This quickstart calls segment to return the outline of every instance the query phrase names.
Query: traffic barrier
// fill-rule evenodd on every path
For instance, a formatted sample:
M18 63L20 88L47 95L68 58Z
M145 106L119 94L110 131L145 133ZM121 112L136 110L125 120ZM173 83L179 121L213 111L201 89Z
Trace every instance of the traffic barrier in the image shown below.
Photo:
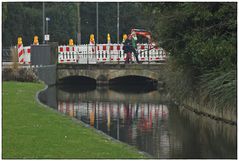
M17 52L18 50L18 62L21 64L30 64L31 62L31 47L29 46L24 47L22 42L22 38L20 37L18 37Z
M110 58L109 51L109 45L105 44L98 44L97 47L97 53L96 51L97 57L97 61L100 62L105 62L110 60L109 56Z
M114 62L125 61L125 57L127 56L124 55L123 46L122 44L98 44L97 47L97 52L96 54L98 63L99 62L112 62L112 61Z
M75 51L75 46L58 46L58 63L76 63L78 59L76 54L75 53L76 49Z
M110 36L108 33L107 38L108 44L95 44L94 40L94 36L95 35L91 34L90 39L91 44L74 45L73 38L69 40L69 46L64 45L58 46L58 63L69 63L90 64L116 62L120 63L126 61L126 53L124 55L123 44L110 44ZM167 53L161 48L157 48L149 44L137 44L138 57L141 62L164 61L167 59ZM29 46L23 47L22 39L20 36L18 39L18 59L19 63L24 64L31 64L31 47ZM39 44L37 36L34 36L34 40L33 45L37 45ZM135 61L135 56L133 55L131 60Z
M18 47L18 61L20 64L24 64L25 56L24 58L25 53L24 55L24 50L23 46L22 39L21 37L18 37L18 45L17 43Z
M31 64L31 46L28 46L24 47L24 59L25 57L24 63L27 64Z
M86 54L88 57L87 58L88 62L86 63L92 64L96 64L97 62L96 58L97 60L96 55L96 47L93 43L92 45L87 45L88 51L89 54L86 53Z
M31 62L31 47L29 46L23 47L23 44L19 44L21 45L18 45L18 62L21 64L30 64Z
M24 51L23 44L19 44L18 47L18 61L20 64L24 64L25 60L25 56Z
M124 45L118 44L113 44L111 45L110 46L110 54L111 56L110 61L115 61L119 62L120 61L124 61L124 59L126 56L124 55L123 46Z
M58 59L58 63L73 63L86 64L90 64L116 62L124 62L126 59L126 54L124 54L123 48L123 44L96 44L98 45L92 44L82 44L84 45L72 46L59 46L58 49L59 56ZM138 57L140 61L144 62L148 62L161 61L166 60L167 56L165 51L161 48L156 48L150 45L146 44L138 44L137 47ZM132 58L135 62L135 58L133 54Z
M139 61L148 61L148 45L146 44L138 44L137 47L137 52L140 54L138 55Z
M75 54L78 54L78 63L81 64L87 64L87 54L88 50L87 52L88 48L87 50L87 45L82 45L78 46L76 51L78 52Z

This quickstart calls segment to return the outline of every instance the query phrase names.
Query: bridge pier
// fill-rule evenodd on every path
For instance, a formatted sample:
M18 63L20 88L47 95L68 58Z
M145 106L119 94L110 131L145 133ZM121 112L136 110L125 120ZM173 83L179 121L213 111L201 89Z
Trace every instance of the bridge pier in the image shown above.
M163 80L158 80L157 83L157 89L159 90L163 90L165 85L165 82L161 81Z
M96 85L99 86L108 86L109 84L109 80L96 80Z
M109 84L109 80L106 75L102 74L99 76L98 77L96 80L96 85L99 86L108 86Z

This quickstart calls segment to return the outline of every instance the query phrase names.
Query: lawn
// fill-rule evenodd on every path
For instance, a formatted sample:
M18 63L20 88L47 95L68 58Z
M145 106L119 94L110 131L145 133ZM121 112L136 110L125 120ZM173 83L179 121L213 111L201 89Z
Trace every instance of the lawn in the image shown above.
M66 116L64 116L56 112L49 108L44 107L35 100L35 95L40 89L44 88L44 84L33 83L11 82L3 82L2 85L2 154L3 159L22 158L32 159L34 158L51 159L66 158L68 159L73 158L77 159L92 158L92 159L103 158L107 159L112 158L118 159L123 158L146 158L143 154L139 153L136 149L125 144L110 140L103 135L98 133L93 128L88 128Z

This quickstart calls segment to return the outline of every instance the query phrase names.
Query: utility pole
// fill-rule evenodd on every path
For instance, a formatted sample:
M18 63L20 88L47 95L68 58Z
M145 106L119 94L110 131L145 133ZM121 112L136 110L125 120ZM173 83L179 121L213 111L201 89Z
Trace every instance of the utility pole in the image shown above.
M96 2L96 44L98 44L98 2Z
M117 2L117 44L119 44L119 2Z
M45 44L45 3L43 1L43 12L42 10L43 14L42 12L43 18L42 17L43 22L43 44Z
M80 2L77 2L77 18L78 22L77 29L78 30L77 33L78 31L77 36L77 43L80 44L81 44L81 26L80 28L81 23L80 12Z

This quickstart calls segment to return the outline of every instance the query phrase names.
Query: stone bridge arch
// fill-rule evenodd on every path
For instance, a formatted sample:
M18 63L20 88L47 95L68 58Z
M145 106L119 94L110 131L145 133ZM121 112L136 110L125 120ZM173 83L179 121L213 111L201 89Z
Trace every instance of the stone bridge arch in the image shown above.
M58 80L65 79L63 78L75 76L83 77L87 77L93 79L95 79L96 81L97 75L97 71L91 70L80 70L66 69L62 69L58 71L57 74Z
M118 71L110 72L108 76L108 80L110 80L121 77L132 76L137 76L144 77L154 80L158 80L160 77L159 73L155 71L145 70L129 70L125 71L122 70Z

